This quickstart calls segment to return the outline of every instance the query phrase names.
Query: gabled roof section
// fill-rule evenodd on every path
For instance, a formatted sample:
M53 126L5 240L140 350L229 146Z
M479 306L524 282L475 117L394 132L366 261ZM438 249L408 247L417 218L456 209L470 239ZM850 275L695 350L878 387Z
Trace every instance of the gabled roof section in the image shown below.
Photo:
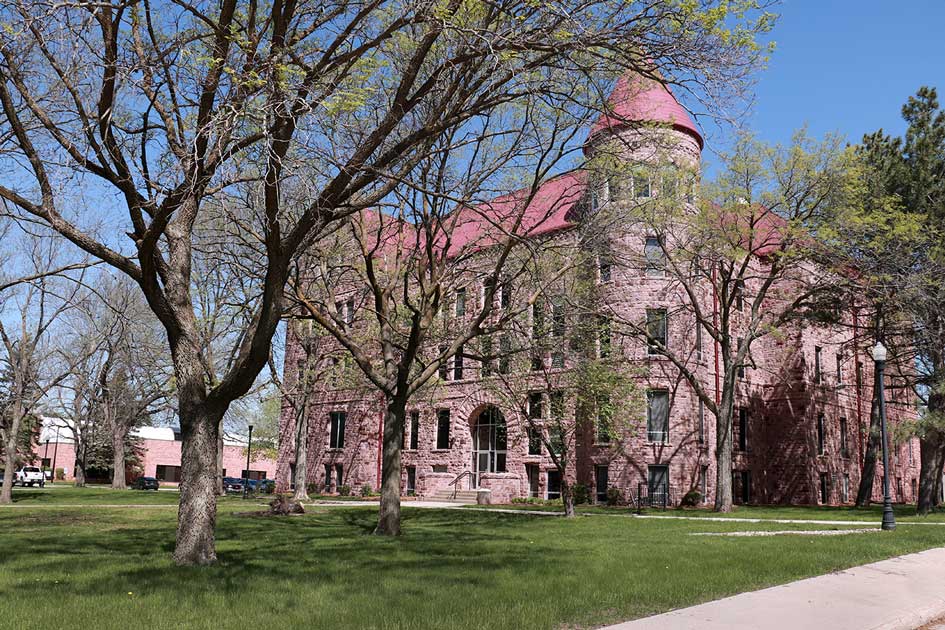
M655 80L643 77L634 72L629 72L619 78L607 104L608 111L604 112L592 126L585 147L585 151L597 135L606 131L614 131L636 125L652 123L669 125L674 129L691 135L697 141L700 151L703 147L704 140L686 109L676 100L669 87Z
M453 229L449 254L454 255L463 250L475 250L482 249L501 243L511 235L530 238L554 232L574 226L576 222L576 210L587 189L587 171L574 170L552 178L541 184L532 196L532 188L525 188L477 205L461 209Z
M585 170L574 170L548 179L535 189L525 188L476 204L463 205L440 219L435 234L434 250L442 253L443 248L447 248L446 255L451 257L480 251L505 242L510 238L531 238L560 231L574 226L578 219L577 207L586 194L588 174ZM425 249L426 233L408 221L369 208L352 215L351 220L364 244L375 256L387 256L412 255Z

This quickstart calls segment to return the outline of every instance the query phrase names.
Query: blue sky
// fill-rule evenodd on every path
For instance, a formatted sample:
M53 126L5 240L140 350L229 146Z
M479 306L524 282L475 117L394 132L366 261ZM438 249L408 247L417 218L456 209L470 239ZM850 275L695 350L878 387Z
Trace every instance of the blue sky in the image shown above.
M840 132L853 142L858 142L863 134L882 127L889 133L901 134L905 128L900 115L901 106L922 84L937 87L942 101L945 96L945 32L945 0L786 0L776 9L782 16L771 36L778 46L756 87L756 104L748 123L761 139L771 142L787 141L795 129L807 124L812 136L819 137L829 132Z

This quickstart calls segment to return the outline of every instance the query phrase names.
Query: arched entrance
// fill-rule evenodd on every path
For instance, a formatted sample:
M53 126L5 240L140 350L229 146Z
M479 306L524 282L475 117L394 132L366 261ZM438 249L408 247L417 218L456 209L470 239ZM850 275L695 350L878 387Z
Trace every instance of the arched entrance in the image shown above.
M486 407L477 417L471 428L473 441L472 466L473 475L471 479L472 487L477 489L480 485L481 475L485 473L506 472L507 444L507 434L506 421L502 413L496 407Z

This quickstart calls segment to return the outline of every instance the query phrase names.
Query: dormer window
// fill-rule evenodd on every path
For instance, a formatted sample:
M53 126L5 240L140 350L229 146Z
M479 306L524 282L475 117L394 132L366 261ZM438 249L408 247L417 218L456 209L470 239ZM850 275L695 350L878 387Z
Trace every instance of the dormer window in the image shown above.
M651 191L650 180L648 176L643 174L638 174L633 176L633 183L634 197L638 199L649 198L651 197Z
M608 202L610 198L610 185L609 180L604 179L595 186L591 186L590 206L592 211L596 211Z
M349 299L347 300L337 301L335 304L336 313L339 320L346 326L350 326L354 320L354 299Z
M644 246L644 255L646 266L646 275L650 277L660 277L664 275L665 263L665 259L663 249L659 238L655 236L650 236L646 238Z
M678 179L676 173L668 173L663 176L659 193L661 197L668 198L675 198L677 194Z

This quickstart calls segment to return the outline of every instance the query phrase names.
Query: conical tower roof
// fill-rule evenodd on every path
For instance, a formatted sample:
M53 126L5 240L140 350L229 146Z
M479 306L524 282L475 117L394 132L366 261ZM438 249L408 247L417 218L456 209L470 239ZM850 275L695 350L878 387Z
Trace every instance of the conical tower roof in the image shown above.
M689 114L678 102L668 87L654 80L642 77L634 72L629 72L619 78L615 87L608 100L608 110L601 115L591 128L585 148L589 147L597 135L606 131L612 131L644 123L661 123L692 136L697 142L701 151L705 142Z

